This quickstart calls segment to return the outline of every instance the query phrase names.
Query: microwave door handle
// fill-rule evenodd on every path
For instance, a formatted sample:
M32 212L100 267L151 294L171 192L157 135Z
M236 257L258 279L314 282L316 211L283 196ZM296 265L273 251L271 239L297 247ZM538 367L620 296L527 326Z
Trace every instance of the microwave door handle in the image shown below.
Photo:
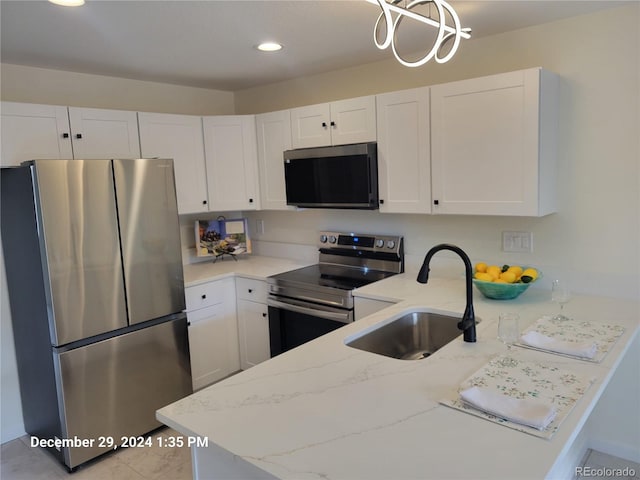
M305 314L316 317L340 322L343 323L350 323L349 318L349 313L347 312L343 313L333 312L300 306L287 303L268 298L267 301L268 306L299 313Z

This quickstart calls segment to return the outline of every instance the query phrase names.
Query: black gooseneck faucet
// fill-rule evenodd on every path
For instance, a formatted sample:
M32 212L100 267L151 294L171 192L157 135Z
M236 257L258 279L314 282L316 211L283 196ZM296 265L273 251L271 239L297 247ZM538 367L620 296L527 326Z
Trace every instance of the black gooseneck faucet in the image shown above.
M463 338L465 342L476 342L476 325L473 307L472 275L472 267L470 259L462 249L454 245L448 244L439 244L430 249L426 255L422 266L417 277L417 282L425 284L428 282L429 272L429 266L432 256L439 251L444 250L449 250L459 254L465 265L466 287L466 307L462 319L456 326L463 331Z

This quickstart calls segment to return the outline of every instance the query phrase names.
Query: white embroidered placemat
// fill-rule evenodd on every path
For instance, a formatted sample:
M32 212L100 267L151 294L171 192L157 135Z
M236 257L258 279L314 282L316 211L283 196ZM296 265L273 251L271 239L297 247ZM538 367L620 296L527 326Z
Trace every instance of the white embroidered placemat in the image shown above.
M594 341L598 349L596 354L592 359L560 353L524 344L520 342L515 342L517 346L531 349L553 354L595 363L600 363L625 330L621 325L609 324L587 321L582 321L574 319L557 320L550 316L543 316L522 332L524 334L530 331L535 331L546 336L565 341L586 342Z
M461 384L456 392L452 392L451 397L441 400L442 404L510 428L543 438L551 438L566 417L594 380L587 377L553 365L537 362L520 360L504 354L493 359ZM463 402L460 398L459 392L473 386L483 387L494 390L502 394L521 399L534 399L555 407L557 411L556 417L543 431L524 425L518 424L474 408Z

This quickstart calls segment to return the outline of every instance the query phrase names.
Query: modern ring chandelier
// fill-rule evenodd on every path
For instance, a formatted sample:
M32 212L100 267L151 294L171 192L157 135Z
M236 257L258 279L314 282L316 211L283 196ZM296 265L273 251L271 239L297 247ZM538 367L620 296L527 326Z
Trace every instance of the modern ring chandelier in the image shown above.
M382 10L374 26L374 42L379 49L383 50L391 45L394 56L403 65L409 67L417 67L423 65L433 58L439 63L444 63L450 60L456 52L462 38L470 39L471 28L461 28L460 20L453 8L445 0L412 0L404 8L398 5L404 0L365 0L369 2L380 6ZM421 59L414 61L405 60L399 53L396 47L396 34L401 21L405 16L438 29L437 35L433 47ZM437 9L438 19L433 19L412 11L416 6L431 4ZM454 41L447 55L440 56L441 49L452 40ZM383 27L387 30L383 41L379 40L380 32ZM446 25L446 13L453 21L453 27ZM398 14L394 20L392 13Z

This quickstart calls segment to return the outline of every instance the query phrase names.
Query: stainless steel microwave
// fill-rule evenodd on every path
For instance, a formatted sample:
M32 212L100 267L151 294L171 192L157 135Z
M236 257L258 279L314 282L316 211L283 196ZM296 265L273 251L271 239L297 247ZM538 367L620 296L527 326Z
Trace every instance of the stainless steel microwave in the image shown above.
M284 167L287 205L309 208L372 209L378 209L378 188L377 143L371 142L358 144L290 150L284 152Z

